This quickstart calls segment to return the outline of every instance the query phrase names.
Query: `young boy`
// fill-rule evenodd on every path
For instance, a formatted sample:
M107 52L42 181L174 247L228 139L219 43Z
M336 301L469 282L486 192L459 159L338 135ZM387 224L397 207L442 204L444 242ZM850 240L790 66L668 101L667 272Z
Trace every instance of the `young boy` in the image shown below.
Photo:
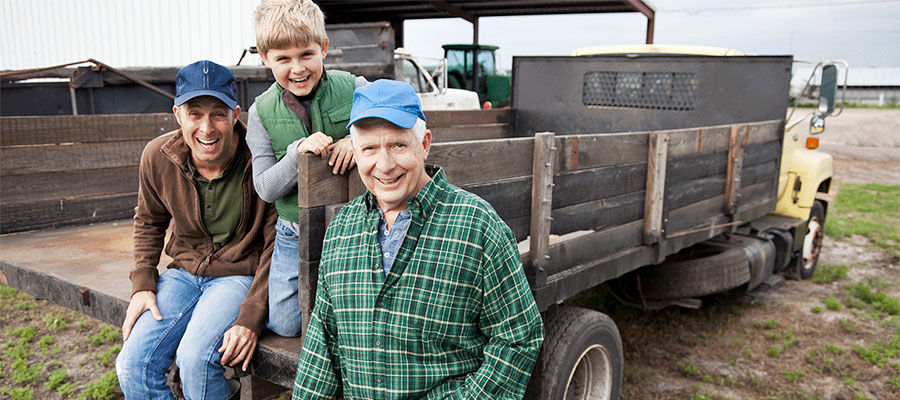
M301 327L297 280L299 257L298 223L297 160L299 154L312 153L328 159L334 173L344 173L355 165L347 127L354 89L369 83L364 79L342 71L324 71L324 61L329 43L325 32L324 17L318 6L310 0L263 0L255 12L255 31L258 50L265 65L271 69L276 81L269 89L258 97L248 111L248 129L246 140L253 157L252 164L255 189L262 200L275 203L279 217L276 224L276 240L269 276L269 318L267 327L281 336L299 336Z

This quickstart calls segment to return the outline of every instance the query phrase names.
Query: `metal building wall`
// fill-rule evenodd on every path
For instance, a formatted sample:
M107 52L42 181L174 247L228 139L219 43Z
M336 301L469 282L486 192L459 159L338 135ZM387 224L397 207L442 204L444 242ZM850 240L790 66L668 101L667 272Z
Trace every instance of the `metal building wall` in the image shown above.
M253 11L261 0L2 0L0 7L0 70L21 69L49 66L93 58L115 67L160 66L180 66L204 58L227 65L235 65L243 49L254 44L253 23ZM258 57L254 57L251 62L258 63Z

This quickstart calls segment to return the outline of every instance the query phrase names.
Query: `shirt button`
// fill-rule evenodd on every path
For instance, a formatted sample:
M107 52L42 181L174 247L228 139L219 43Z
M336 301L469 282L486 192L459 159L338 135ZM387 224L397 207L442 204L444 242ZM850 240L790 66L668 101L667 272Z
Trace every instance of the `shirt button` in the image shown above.
M209 187L208 188L208 192L212 192L213 188L211 186Z
M381 347L381 341L379 340L378 339L375 343L376 347Z
M389 259L390 255L390 252L385 252L384 255L384 257L388 257Z
M380 377L379 377L376 379L377 383L382 383L383 379Z

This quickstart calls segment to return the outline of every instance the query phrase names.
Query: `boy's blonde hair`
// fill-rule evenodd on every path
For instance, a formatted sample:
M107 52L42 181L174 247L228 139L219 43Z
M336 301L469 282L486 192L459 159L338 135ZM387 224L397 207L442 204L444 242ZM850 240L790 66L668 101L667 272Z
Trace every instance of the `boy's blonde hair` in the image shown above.
M255 11L255 31L258 53L264 55L271 49L285 49L290 47L307 45L313 42L323 46L327 38L325 30L324 16L319 7L312 0L263 0Z

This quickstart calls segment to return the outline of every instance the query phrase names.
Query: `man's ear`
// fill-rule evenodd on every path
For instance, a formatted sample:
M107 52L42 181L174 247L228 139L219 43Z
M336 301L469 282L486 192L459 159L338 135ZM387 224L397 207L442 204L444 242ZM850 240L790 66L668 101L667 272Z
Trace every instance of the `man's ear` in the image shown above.
M425 159L427 159L429 153L431 141L432 139L430 130L426 129L425 134L423 138L422 143L424 149Z
M257 53L260 55L261 59L265 66L271 69L271 67L269 64L269 60L266 54L267 53L259 52L261 53Z
M178 106L173 106L173 112L175 119L179 126L181 126L180 117L178 110Z
M241 113L241 108L238 104L235 109L233 111L233 124L237 123L239 116Z
M322 51L321 49L322 57L325 58L326 56L328 51L329 41L327 37L326 37L323 44L322 45Z

